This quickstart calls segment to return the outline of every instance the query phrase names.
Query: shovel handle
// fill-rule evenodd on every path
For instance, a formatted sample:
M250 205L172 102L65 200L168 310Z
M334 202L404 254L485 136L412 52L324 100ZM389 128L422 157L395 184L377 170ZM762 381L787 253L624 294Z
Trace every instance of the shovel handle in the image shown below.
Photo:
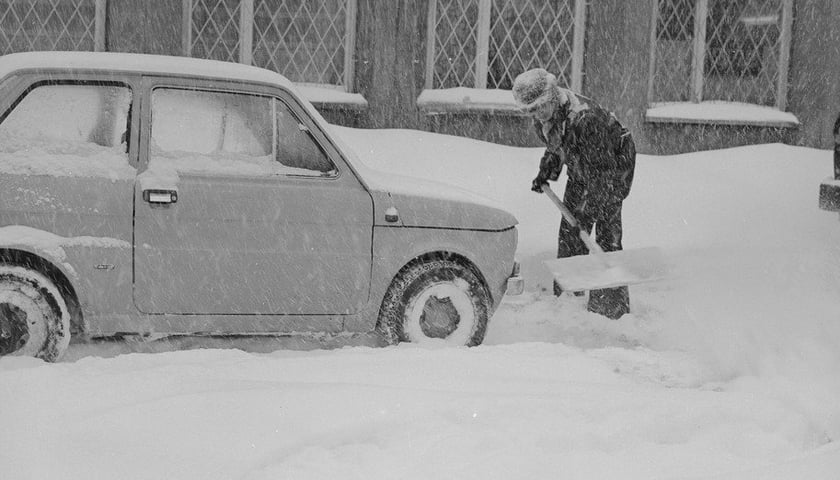
M571 212L552 190L548 184L542 184L542 190L552 201L558 208L565 219L574 227L578 227L579 223ZM591 237L587 232L580 228L578 228L580 238L584 243L590 252L596 255L606 262L603 250Z

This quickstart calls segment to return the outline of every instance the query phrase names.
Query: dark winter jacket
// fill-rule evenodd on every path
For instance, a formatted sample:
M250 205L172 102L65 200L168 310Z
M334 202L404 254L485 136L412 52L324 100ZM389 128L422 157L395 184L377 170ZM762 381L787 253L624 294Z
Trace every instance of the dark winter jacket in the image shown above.
M567 167L568 181L580 184L585 190L586 203L597 204L620 201L628 196L632 183L635 165L635 146L628 130L623 127L613 114L585 97L573 98L572 105L560 105L549 122L534 121L538 136L546 145L546 151L541 161L538 178L556 180L564 163Z

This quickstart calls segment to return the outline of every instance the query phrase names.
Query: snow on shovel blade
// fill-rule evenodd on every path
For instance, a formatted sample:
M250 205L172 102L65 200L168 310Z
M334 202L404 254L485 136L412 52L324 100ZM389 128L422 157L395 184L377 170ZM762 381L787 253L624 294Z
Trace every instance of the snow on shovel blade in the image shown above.
M596 254L582 255L545 261L554 278L564 291L580 291L606 288L643 283L662 279L666 276L668 268L664 257L659 249L655 247L649 247L611 252L607 252L601 255Z

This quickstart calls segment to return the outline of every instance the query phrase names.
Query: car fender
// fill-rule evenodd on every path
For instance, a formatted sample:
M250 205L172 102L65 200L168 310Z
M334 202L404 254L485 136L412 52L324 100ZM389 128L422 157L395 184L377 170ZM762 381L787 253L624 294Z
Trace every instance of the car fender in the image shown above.
M347 325L347 329L363 331L373 328L383 299L394 278L400 270L412 261L420 257L442 253L454 254L464 258L474 266L489 288L493 302L492 311L501 302L508 279L512 271L517 240L517 232L514 227L501 231L483 231L477 230L410 227L374 227L374 255L370 299L366 314L357 317L357 321L365 323L365 325Z
M16 250L40 257L54 265L70 282L75 283L79 280L78 272L67 260L67 255L61 242L67 239L47 231L19 225L10 226L0 227L0 250Z

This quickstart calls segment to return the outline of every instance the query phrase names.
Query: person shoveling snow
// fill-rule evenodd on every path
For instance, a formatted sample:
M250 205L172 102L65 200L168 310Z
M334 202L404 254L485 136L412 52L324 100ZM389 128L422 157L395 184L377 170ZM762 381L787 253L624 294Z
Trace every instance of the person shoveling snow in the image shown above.
M559 87L555 76L540 67L521 73L514 81L513 96L521 110L533 118L537 134L546 146L536 178L532 182L532 191L547 193L563 212L558 239L558 259L570 259L590 252L596 254L586 258L574 258L575 262L548 266L554 275L554 294L559 296L564 291L591 289L587 309L615 320L630 312L630 305L628 284L643 280L628 265L624 265L621 256L603 253L622 251L622 203L629 194L633 180L636 157L635 145L630 133L613 114L589 99ZM563 166L567 166L567 179L563 202L556 198L548 186L548 181L557 181ZM593 243L587 235L596 227L596 239ZM647 250L654 257L656 252Z

